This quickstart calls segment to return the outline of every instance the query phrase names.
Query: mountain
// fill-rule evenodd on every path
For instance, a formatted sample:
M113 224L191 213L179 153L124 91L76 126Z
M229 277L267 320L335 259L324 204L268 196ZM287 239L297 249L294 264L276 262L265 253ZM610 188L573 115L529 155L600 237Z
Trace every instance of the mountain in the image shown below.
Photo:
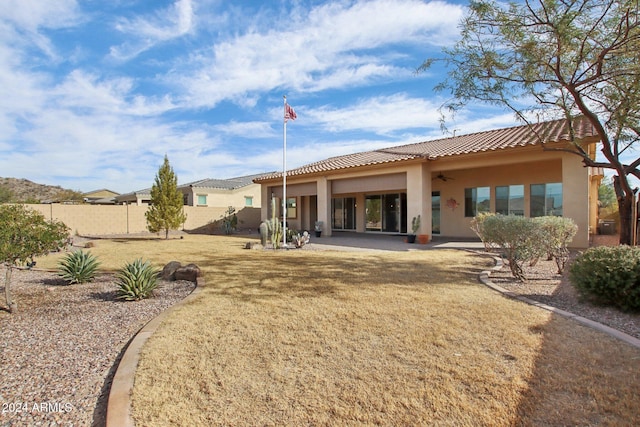
M80 194L77 192L72 190L65 189L59 186L54 186L35 183L26 179L8 178L4 178L0 177L0 199L3 195L2 188L6 189L10 191L12 196L11 201L21 202L32 201L36 201L40 202L64 199L75 199L74 195ZM82 200L81 195L79 200Z

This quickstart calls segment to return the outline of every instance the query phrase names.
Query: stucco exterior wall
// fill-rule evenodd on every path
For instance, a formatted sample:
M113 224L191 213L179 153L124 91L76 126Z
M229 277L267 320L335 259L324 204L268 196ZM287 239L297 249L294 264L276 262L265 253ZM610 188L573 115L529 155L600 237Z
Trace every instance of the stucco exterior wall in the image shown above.
M48 219L55 219L63 222L71 229L70 234L87 235L102 235L139 233L147 231L145 213L149 206L125 205L77 205L55 204L33 204L27 206L41 213ZM181 229L187 231L218 232L215 222L221 219L228 207L201 207L185 206L184 210L187 216L187 220ZM256 230L260 223L260 207L249 208L240 206L236 208L240 229Z
M497 167L485 167L444 172L448 180L433 179L433 191L440 191L441 203L441 235L455 237L476 237L470 227L471 218L465 217L464 206L464 194L465 188L483 187L490 187L491 191L490 210L495 213L495 187L509 185L524 185L524 204L525 216L530 216L529 208L530 204L530 185L557 182L562 182L561 160L556 160L551 161L519 163ZM567 192L563 189L563 194Z
M578 156L560 152L548 152L535 147L453 157L430 161L421 160L331 172L324 176L288 176L288 195L296 194L299 206L304 212L307 195L316 194L318 219L324 222L324 235L331 235L331 198L338 196L356 198L356 231L365 232L365 194L407 192L406 218L409 232L412 218L421 215L421 226L418 234L432 234L432 215L431 192L440 191L441 206L440 235L459 238L476 238L470 227L471 217L465 217L465 188L490 187L490 211L496 212L496 186L522 185L524 189L523 209L525 216L530 217L531 184L563 183L563 216L572 218L580 228L572 243L573 247L588 247L590 226L596 221L592 217L596 200L589 168L585 168ZM274 181L263 184L263 218L265 218L271 193L279 197L282 193L281 183ZM289 220L290 227L301 229L308 228L303 217ZM315 191L306 193L302 190L315 183ZM440 174L445 175L446 181L436 177ZM347 192L336 193L342 189ZM302 191L293 191L295 187Z
M195 207L198 203L198 195L207 195L207 207L226 207L230 206L241 207L246 207L246 197L252 198L252 207L260 208L261 204L261 186L258 184L252 184L232 190L225 189L205 188L196 187L182 190L188 194L188 204Z

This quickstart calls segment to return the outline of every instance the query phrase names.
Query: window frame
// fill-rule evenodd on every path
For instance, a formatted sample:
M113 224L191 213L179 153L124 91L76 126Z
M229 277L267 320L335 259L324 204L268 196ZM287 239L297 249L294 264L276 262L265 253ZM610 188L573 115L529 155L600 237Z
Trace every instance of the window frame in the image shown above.
M286 218L289 219L297 219L297 197L287 197L286 208Z
M478 187L464 188L464 213L466 218L471 218L476 216L481 213L487 213L491 212L491 186L482 186ZM478 195L479 190L482 190L482 194L488 193L488 197L480 196L484 198L480 201L478 201L479 196ZM479 206L482 206L486 200L486 209L479 210Z
M530 210L529 217L554 216L562 217L564 213L563 201L564 195L563 182L551 182L549 183L542 183L530 184L530 201L529 206ZM558 197L561 203L558 209L554 206L549 207L547 202L551 199L555 202ZM538 191L534 191L535 187L543 188L542 194ZM556 190L559 186L559 192L552 192L555 187ZM542 209L542 213L540 215L540 208ZM542 202L540 202L540 198L542 198Z
M525 184L514 184L512 185L495 186L495 213L505 215L525 216ZM514 210L513 201L518 198L522 198L522 209L519 214ZM506 198L501 196L502 189L506 189ZM516 189L521 190L516 193L514 198L514 193ZM502 205L506 203L506 210Z

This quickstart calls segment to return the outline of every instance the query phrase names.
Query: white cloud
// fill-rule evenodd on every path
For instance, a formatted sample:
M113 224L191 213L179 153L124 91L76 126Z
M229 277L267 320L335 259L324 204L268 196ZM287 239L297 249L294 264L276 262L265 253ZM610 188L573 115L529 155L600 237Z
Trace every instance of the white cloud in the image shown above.
M437 110L438 106L430 101L422 98L411 98L404 94L396 94L390 96L366 98L354 104L344 108L335 108L327 106L316 109L305 111L305 115L316 122L321 123L331 132L341 132L353 130L362 130L374 132L380 134L387 134L394 131L412 128L429 128L437 125L439 116Z
M133 91L135 84L134 78L124 77L100 80L100 76L80 70L73 70L62 83L52 90L51 94L57 101L57 105L67 108L77 108L108 112L112 114L147 115L155 115L175 108L168 95L156 100L139 95L134 95Z
M407 75L408 71L398 67L390 66L384 56L374 55L374 50L382 46L405 45L439 45L451 39L463 10L462 7L441 2L426 3L415 0L379 0L356 2L352 4L334 3L317 7L284 25L280 32L271 20L266 29L261 31L255 29L226 41L221 41L193 56L167 77L167 81L178 82L187 92L185 102L192 107L213 106L224 99L239 100L255 91L267 91L279 88L291 88L301 92L312 92L330 88L350 88L383 78L388 80Z
M18 28L33 33L37 32L39 28L63 28L75 24L79 18L77 0L55 0L50 1L34 0L3 0L2 4L3 6L0 12L0 20L10 22Z
M121 18L115 25L115 29L127 36L129 40L120 46L111 46L110 53L113 58L124 61L129 60L160 43L168 41L188 34L194 30L195 20L194 10L191 0L177 0L173 5L166 9L159 11L148 17L137 17L133 19Z
M74 26L83 19L75 0L60 0L52 1L30 0L3 0L0 10L0 35L6 44L17 48L31 46L35 46L52 60L56 61L60 60L55 48L47 38L40 34L40 29L59 29Z
M247 138L253 138L257 139L266 138L272 138L277 136L272 127L272 123L264 122L240 122L232 121L227 123L213 126L213 131L220 132L232 136L239 136Z

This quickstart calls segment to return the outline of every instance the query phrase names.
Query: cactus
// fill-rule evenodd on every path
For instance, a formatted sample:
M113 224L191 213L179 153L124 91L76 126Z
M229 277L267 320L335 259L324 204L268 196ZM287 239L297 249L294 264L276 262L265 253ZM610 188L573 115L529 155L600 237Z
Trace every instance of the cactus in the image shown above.
M421 223L421 217L419 214L417 217L413 217L412 222L412 233L415 234L416 234L420 227Z
M259 229L261 241L261 246L265 247L267 243L268 240L269 242L269 226L266 220L260 224Z
M282 224L276 214L276 200L274 197L271 208L272 217L262 222L259 227L262 245L265 246L269 241L274 249L279 249L282 245L283 231Z

